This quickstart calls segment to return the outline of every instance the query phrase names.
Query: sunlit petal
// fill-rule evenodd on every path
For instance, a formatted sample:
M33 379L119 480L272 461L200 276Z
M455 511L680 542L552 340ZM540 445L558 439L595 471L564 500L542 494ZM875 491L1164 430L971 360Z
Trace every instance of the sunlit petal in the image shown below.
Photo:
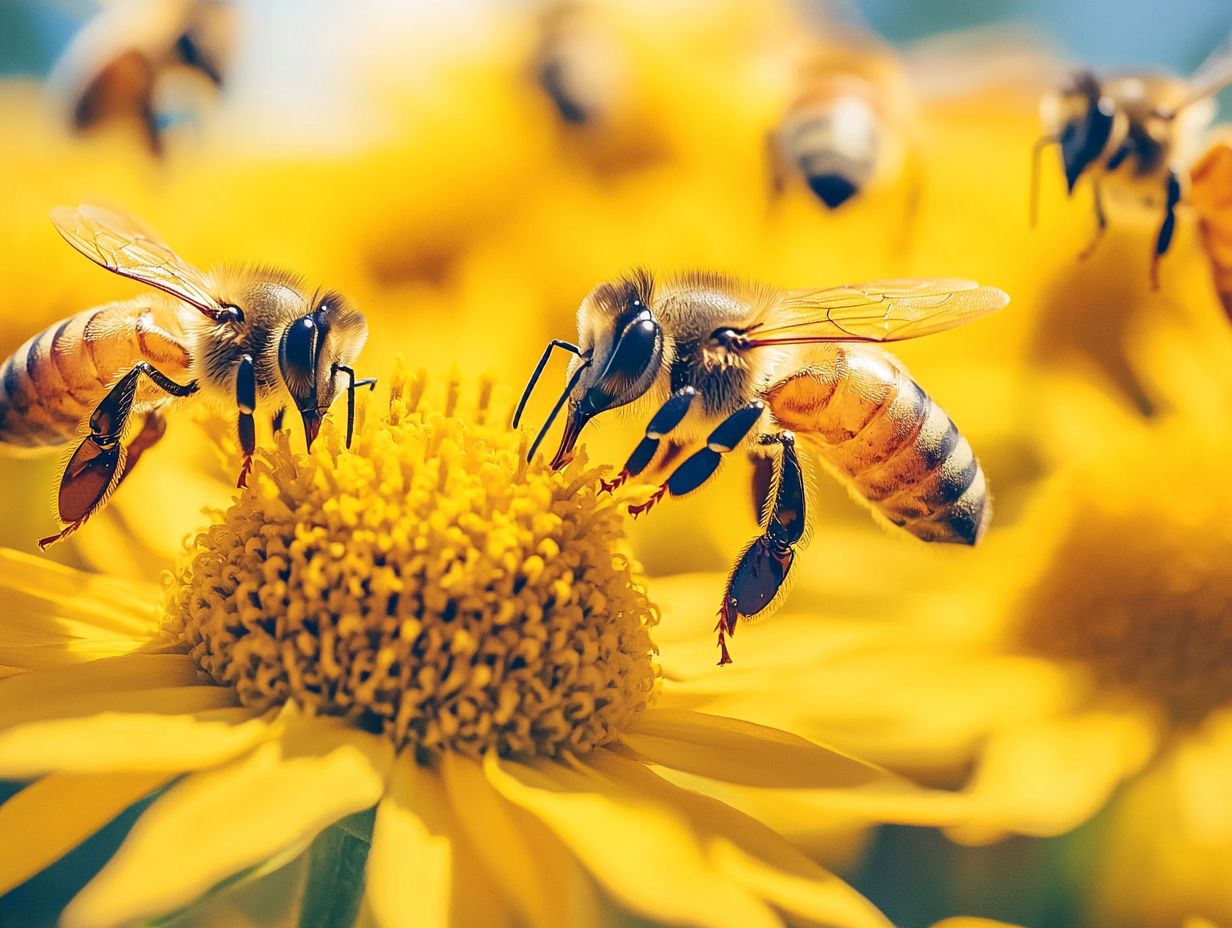
M249 709L237 708L176 715L129 713L108 713L27 723L0 731L0 777L22 780L53 771L76 773L186 771L211 766L234 758L273 734L269 725Z
M645 711L622 737L623 743L650 762L722 780L767 787L847 787L865 784L887 778L887 774L873 766L783 731L735 719L682 709L652 708Z
M439 776L416 763L412 757L402 756L394 762L386 795L378 807L366 877L366 900L378 928L482 928L510 923L512 914L483 866L474 858L452 813Z
M171 779L174 773L147 773L52 774L29 785L0 806L0 833L6 837L0 844L0 896L53 863L131 805Z
M392 752L387 741L331 721L290 723L282 738L218 769L192 775L163 795L143 814L115 856L66 909L61 923L67 928L116 926L176 909L193 900L229 876L257 864L285 848L308 839L340 817L373 806L381 796Z
M596 776L549 761L529 765L488 757L483 766L488 779L505 798L536 815L558 835L616 900L631 911L656 920L710 926L740 926L779 925L778 918L756 895L723 878L706 858L706 851L688 820L669 804L656 803Z

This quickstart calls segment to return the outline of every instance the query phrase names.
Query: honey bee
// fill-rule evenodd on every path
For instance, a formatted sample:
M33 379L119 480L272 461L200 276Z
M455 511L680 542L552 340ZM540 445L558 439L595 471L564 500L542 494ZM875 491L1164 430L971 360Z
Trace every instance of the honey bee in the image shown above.
M831 40L811 47L796 70L794 96L779 121L765 139L772 197L780 196L794 177L802 181L828 209L835 210L879 181L891 182L908 174L912 184L911 197L917 196L910 149L914 131L912 94L906 70L896 54L868 36L859 36L836 42Z
M81 440L63 468L56 506L63 530L37 542L42 549L72 533L103 506L143 454L165 434L164 410L173 400L200 394L222 407L237 410L238 438L243 457L237 486L245 486L255 448L255 411L270 410L276 429L288 404L300 413L310 448L326 413L343 388L348 394L347 444L352 438L355 390L376 381L356 379L351 365L368 337L365 317L336 292L309 292L297 276L265 267L220 267L203 274L130 218L94 206L54 209L51 220L68 243L101 267L155 288L141 296L80 312L33 336L0 366L0 443L18 449L57 447ZM126 441L137 418L141 427Z
M546 7L539 16L537 43L533 63L534 80L551 102L562 122L574 126L596 125L609 121L622 103L628 85L627 64L610 30L594 9L581 3L559 2Z
M163 153L165 124L178 107L177 95L199 103L202 89L216 90L221 87L234 32L234 11L228 0L112 0L75 36L55 66L49 82L69 102L71 126L78 132L115 122L135 123L149 151L156 156Z
M795 441L797 434L883 517L923 540L971 545L981 537L991 513L983 472L968 443L950 419L889 354L874 345L945 331L1003 307L1009 300L1003 291L962 280L900 280L805 291L781 291L711 273L690 273L658 283L644 270L624 279L599 285L582 301L578 314L578 344L553 339L537 364L513 418L515 427L554 347L573 354L565 388L530 448L533 457L556 416L568 405L563 435L551 467L566 465L584 426L595 416L626 405L644 412L654 408L643 437L615 479L602 485L608 491L646 470L660 455L665 437L677 444L705 443L675 467L648 500L629 509L637 517L668 496L683 496L699 488L717 470L723 455L742 447L777 455L761 533L740 554L727 580L717 624L720 664L731 662L724 637L734 634L738 620L764 613L781 600L796 548L806 536L807 485Z
M1200 219L1200 228L1204 247L1212 268L1215 286L1227 315L1232 319L1232 144L1221 141L1214 144L1190 170L1190 202Z
M1031 191L1031 218L1033 225L1038 211L1038 161L1043 148L1059 144L1068 192L1071 196L1079 179L1090 177L1096 221L1096 233L1081 257L1090 256L1107 228L1103 185L1120 201L1161 209L1162 219L1156 235L1150 267L1151 286L1159 289L1159 262L1171 244L1176 225L1175 209L1182 199L1182 167L1191 161L1203 132L1214 117L1213 95L1232 82L1232 43L1224 42L1188 80L1163 75L1131 74L1102 79L1089 71L1078 71L1063 88L1045 95L1041 103L1041 117L1047 132L1036 144L1033 156Z

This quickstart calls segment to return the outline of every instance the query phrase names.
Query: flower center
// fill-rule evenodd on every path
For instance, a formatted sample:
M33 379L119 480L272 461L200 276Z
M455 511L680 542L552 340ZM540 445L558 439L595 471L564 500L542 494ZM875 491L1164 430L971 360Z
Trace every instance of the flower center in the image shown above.
M490 748L515 756L583 753L612 739L648 703L657 681L649 630L655 614L623 552L623 521L616 501L596 493L598 474L578 463L554 473L540 460L525 464L525 442L503 425L508 410L492 408L489 383L461 417L457 384L450 384L443 411L424 403L424 375L395 383L387 421L362 417L350 453L339 450L336 432L321 437L308 457L291 454L287 433L280 433L275 450L259 458L247 491L192 545L187 561L170 581L168 627L213 681L234 688L243 704L266 709L291 700L314 713L342 715L420 751L457 750L474 756Z
M1212 709L1232 703L1232 501L1221 490L1227 454L1194 434L1191 424L1186 430L1158 428L1138 441L1127 442L1077 481L1072 497L1072 523L1039 584L1026 595L1021 617L1024 641L1033 652L1086 663L1100 687L1125 690L1156 703L1171 720L1180 724L1200 722Z

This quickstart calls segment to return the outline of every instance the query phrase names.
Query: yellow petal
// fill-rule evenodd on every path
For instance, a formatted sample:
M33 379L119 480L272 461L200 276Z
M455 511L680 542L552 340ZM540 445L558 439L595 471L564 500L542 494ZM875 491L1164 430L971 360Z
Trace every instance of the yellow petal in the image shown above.
M513 915L468 847L450 808L440 777L404 755L394 762L387 794L378 807L366 876L366 901L377 928L485 928L509 923Z
M191 775L155 801L140 818L115 856L67 907L62 918L63 928L110 928L171 911L191 902L226 878L312 836L341 817L370 807L380 799L392 754L388 740L352 729L334 720L299 720L289 723L283 736L218 769Z
M172 773L105 773L96 775L52 774L29 785L0 806L0 833L6 837L0 844L0 896L53 863L114 818L122 811L172 778Z
M810 742L790 733L744 721L682 709L652 708L645 711L622 737L623 743L647 761L720 780L762 787L851 787L890 778L884 771L831 749Z
M234 706L237 701L230 690L212 685L200 685L199 673L189 656L181 654L127 654L75 666L20 674L0 680L0 728L35 720L95 714L104 711L148 712L168 714L203 711Z
M872 904L846 883L816 864L765 825L712 798L673 786L641 764L605 750L596 751L592 762L594 770L636 794L675 809L687 817L699 843L705 849L710 865L727 881L741 886L783 911L811 923L858 928L887 928L889 923Z
M157 715L134 713L111 713L27 723L0 732L0 778L27 779L54 771L78 773L185 771L216 765L239 755L271 735L271 727L264 720L253 718L253 710L239 708L217 710L196 715Z
M15 620L20 631L26 633L41 631L51 640L57 640L66 632L63 623L66 619L73 623L73 631L79 634L91 629L97 635L148 638L158 630L160 593L156 587L134 582L119 581L107 576L74 570L41 558L0 547L0 603ZM24 609L10 608L19 600ZM0 643L8 643L6 632Z
M992 919L968 916L958 916L947 918L935 923L931 928L1019 928L1015 925Z
M488 781L480 764L456 753L449 753L442 758L441 773L456 818L477 854L523 919L531 925L594 924L596 904L590 886L555 837L537 820L498 794Z
M556 833L619 904L639 915L657 921L705 926L743 928L780 925L778 917L758 898L723 875L707 858L692 825L670 805L652 802L634 792L620 788L586 770L572 770L559 763L541 760L532 766L488 756L483 767L488 779L505 798L534 814Z
M1118 785L1142 768L1154 752L1157 734L1148 718L1134 711L1092 711L1028 724L996 734L990 741L969 789L968 824L948 829L952 837L968 843L983 843L1000 837L1008 830L1036 836L1050 836L1068 831L1095 815Z

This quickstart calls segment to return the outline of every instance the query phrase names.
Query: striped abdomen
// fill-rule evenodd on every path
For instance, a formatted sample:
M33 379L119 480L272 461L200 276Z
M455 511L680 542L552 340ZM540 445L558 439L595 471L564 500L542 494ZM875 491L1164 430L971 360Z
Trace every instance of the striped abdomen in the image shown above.
M1199 215L1203 243L1211 265L1215 286L1225 310L1232 318L1232 147L1223 142L1213 146L1191 170L1189 199Z
M191 360L176 301L159 293L84 311L46 329L23 344L0 367L0 443L25 448L56 446L72 441L115 379L141 360L147 360L168 376L183 382ZM135 403L148 406L167 397L148 383L141 384Z
M891 356L864 346L825 345L809 351L807 367L767 390L767 398L777 422L807 440L888 520L924 540L968 544L977 542L990 514L985 478L970 446L944 411L906 374Z

